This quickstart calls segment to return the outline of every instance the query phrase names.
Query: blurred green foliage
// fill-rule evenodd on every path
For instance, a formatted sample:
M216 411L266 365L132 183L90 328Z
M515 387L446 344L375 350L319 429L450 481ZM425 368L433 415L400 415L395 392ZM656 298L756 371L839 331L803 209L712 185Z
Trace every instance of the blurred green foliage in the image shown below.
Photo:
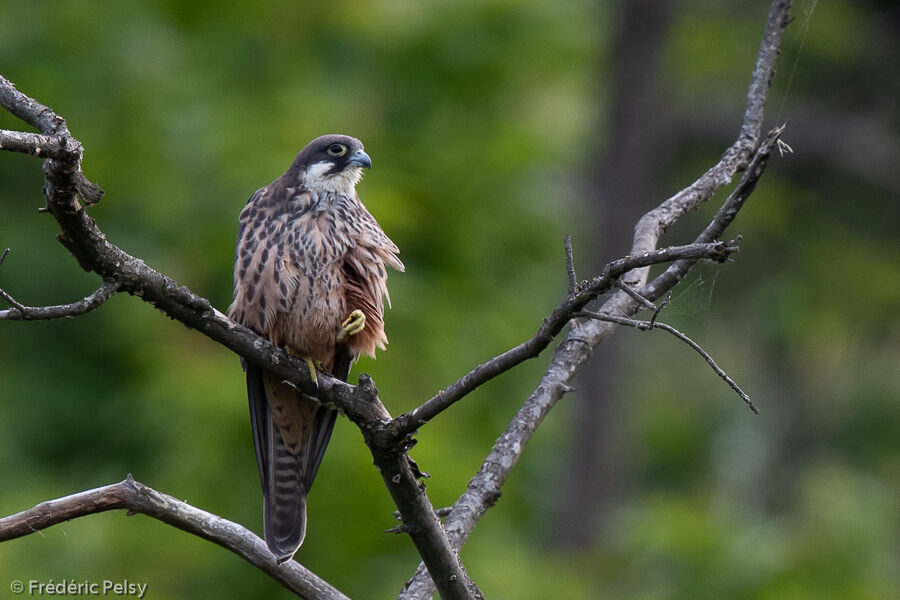
M84 171L108 193L91 212L112 241L226 309L231 298L231 263L238 212L253 191L279 175L309 138L332 131L363 138L376 166L359 188L365 202L400 248L408 273L391 275L390 351L356 366L373 374L392 413L410 409L473 366L527 337L565 292L562 237L573 234L577 256L588 256L594 233L583 180L603 142L611 6L596 3L500 0L285 3L141 1L3 2L0 6L0 73L63 115L85 147ZM880 186L828 168L796 169L789 158L775 161L735 228L745 237L737 263L700 269L703 281L676 295L668 321L693 334L754 397L764 414L754 419L693 353L661 334L624 331L627 449L635 480L592 547L576 550L553 546L553 514L567 462L571 402L591 401L576 394L561 404L534 439L503 494L464 549L463 560L490 598L884 598L900 596L900 328L900 254L897 198ZM47 499L119 480L124 474L259 531L262 511L241 372L235 356L131 297L117 297L92 314L60 322L2 323L0 338L0 514L10 514ZM14 579L126 579L149 583L149 598L290 596L276 584L229 553L148 518L115 512L84 518L0 546L0 585ZM380 533L392 525L392 506L355 427L341 420L310 499L310 528L297 559L354 598L392 597L418 562L407 538ZM710 95L733 110L737 124L766 9L759 5L687 3L675 20L661 69L679 103ZM41 165L32 157L0 153L0 246L13 249L0 270L0 285L26 304L54 304L78 299L96 286L54 239L56 224L34 210L41 205ZM789 30L770 109L789 117L792 101L856 82L881 67L870 51L882 25L876 13L846 0L820 7ZM542 357L489 384L422 431L413 455L430 474L428 491L437 507L453 503L546 364ZM686 153L659 174L674 192L712 163L724 144ZM4 112L0 128L23 127ZM801 153L804 141L786 138Z

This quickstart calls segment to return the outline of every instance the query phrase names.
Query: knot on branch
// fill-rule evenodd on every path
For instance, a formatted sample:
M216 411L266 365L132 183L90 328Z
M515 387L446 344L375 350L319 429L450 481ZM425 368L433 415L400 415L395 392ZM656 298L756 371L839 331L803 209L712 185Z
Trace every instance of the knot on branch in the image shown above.
M715 242L712 247L712 251L709 257L710 259L720 263L724 263L729 259L731 254L737 253L739 250L739 241L743 238L739 234L734 240Z
M106 192L97 184L87 179L84 175L79 163L78 172L76 178L76 189L78 193L83 199L86 206L92 206L100 202Z
M373 379L368 373L361 373L358 378L357 388L361 396L361 399L371 402L378 402L378 392Z
M488 508L492 508L500 498L502 496L502 492L498 489L492 490L486 490L483 495L485 507Z

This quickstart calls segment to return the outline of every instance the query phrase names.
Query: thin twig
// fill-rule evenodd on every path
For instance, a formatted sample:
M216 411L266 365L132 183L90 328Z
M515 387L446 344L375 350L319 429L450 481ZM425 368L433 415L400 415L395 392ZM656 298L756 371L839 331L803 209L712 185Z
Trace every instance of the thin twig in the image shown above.
M620 279L615 282L616 287L630 296L634 299L646 309L656 311L657 307L652 302L635 291L632 287Z
M0 319L4 318L4 313L10 313L21 314L27 312L27 307L24 306L8 293L4 290L0 288L0 297L13 307L13 309L2 311L0 311Z
M577 279L574 264L573 253L570 234L566 234L564 238L564 242L566 262L566 267L568 279L568 295L573 296L577 290Z
M765 169L785 126L782 125L771 130L763 141L755 150L737 186L733 189L708 226L694 241L711 241L719 238L733 221L754 190ZM669 289L682 278L696 262L686 261L676 261L640 291L643 296L653 299L658 298L664 289Z
M752 402L750 398L723 369L721 369L710 355L698 344L688 336L670 325L660 322L654 322L642 320L637 320L619 316L605 314L593 311L581 311L577 316L585 318L590 318L636 328L642 331L647 331L655 329L661 329L670 333L685 342L702 356L719 377L725 381L741 398L756 415L760 414L758 409Z
M653 304L650 300L643 296L632 287L620 279L616 283L616 287L630 296L645 308L653 311L651 318L649 321L652 325L656 320L662 309L670 302L672 295L671 291L668 292L662 302L658 305Z
M671 289L666 295L662 302L656 307L650 320L651 327L655 324L659 314L669 303L672 297Z

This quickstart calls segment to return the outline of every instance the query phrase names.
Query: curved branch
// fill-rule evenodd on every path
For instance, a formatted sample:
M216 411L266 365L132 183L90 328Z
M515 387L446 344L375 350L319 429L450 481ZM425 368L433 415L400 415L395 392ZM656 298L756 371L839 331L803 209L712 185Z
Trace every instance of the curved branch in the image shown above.
M242 526L192 506L135 481L129 473L126 479L118 483L43 502L25 511L0 519L0 542L21 537L69 520L110 510L123 509L133 513L144 514L212 542L229 550L257 567L288 589L310 600L349 600L344 594L295 561L279 564L267 547L264 541Z
M69 318L89 312L99 307L119 291L119 284L114 281L104 281L102 285L91 294L78 301L68 304L51 306L31 307L22 305L6 292L0 288L0 296L14 307L0 311L0 320L44 320L62 318Z

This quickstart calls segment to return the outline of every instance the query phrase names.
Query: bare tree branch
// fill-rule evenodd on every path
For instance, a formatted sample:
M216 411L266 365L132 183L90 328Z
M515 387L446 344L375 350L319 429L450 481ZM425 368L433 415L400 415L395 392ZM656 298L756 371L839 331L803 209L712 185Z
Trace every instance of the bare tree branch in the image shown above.
M229 550L260 569L288 589L309 600L349 600L344 594L295 561L279 564L268 549L264 541L242 526L192 506L173 497L157 491L134 480L130 474L118 483L43 502L25 511L0 519L0 542L24 536L69 520L111 510L124 509L130 514L141 513L210 541Z
M785 127L781 126L773 129L755 151L740 181L717 212L712 221L696 239L694 243L716 239L721 236L734 219L755 188L758 181L765 169ZM677 260L638 293L649 300L655 300L682 279L687 272L697 261ZM646 270L639 274L637 281L641 282L646 281L647 275Z
M31 307L22 305L4 290L0 289L0 296L14 307L12 309L0 310L0 320L42 320L62 318L69 318L90 312L100 306L120 290L116 281L104 281L102 285L91 294L78 301L68 304L51 306Z
M569 382L588 360L594 348L614 332L613 323L580 322L572 329L555 351L548 368L537 387L525 402L503 434L497 440L478 473L469 481L466 492L458 499L443 526L458 551L485 512L494 505L500 495L502 486L517 463L528 441L551 408L572 388ZM751 162L758 160L761 169L748 169L744 176L745 185L738 185L717 213L728 217L715 219L697 239L706 238L708 233L727 226L754 187L765 165L762 155L768 158L778 138L776 129L757 150ZM696 261L691 259L678 260L638 293L648 301L659 297L678 283ZM433 595L434 589L422 564L399 595L401 600L424 599ZM608 314L626 316L633 314L643 304L632 299L629 295L622 291L605 302L600 310ZM646 277L646 267L622 275L629 278L643 269L643 279L636 282L639 286Z
M632 255L653 250L664 231L687 212L697 207L730 182L736 173L747 169L745 176L717 213L716 218L696 241L709 241L707 234L721 235L719 228L727 227L755 187L781 131L772 132L764 144L759 145L765 106L784 29L789 21L790 0L772 0L761 44L748 90L746 105L739 136L723 155L719 162L691 185L643 216L636 225ZM455 548L459 550L482 516L499 498L502 486L517 463L529 439L549 411L570 388L569 381L587 361L594 348L614 332L614 324L587 320L573 327L555 351L547 370L535 390L527 399L505 431L498 439L477 474L469 481L466 492L458 499L444 525ZM639 294L650 300L656 299L680 281L693 263L678 261L648 285L644 286L650 272L646 266L625 275L626 281L643 287ZM433 595L435 588L422 564L401 591L400 600L426 599ZM603 304L602 313L627 317L634 313L640 305L624 292L618 292Z

